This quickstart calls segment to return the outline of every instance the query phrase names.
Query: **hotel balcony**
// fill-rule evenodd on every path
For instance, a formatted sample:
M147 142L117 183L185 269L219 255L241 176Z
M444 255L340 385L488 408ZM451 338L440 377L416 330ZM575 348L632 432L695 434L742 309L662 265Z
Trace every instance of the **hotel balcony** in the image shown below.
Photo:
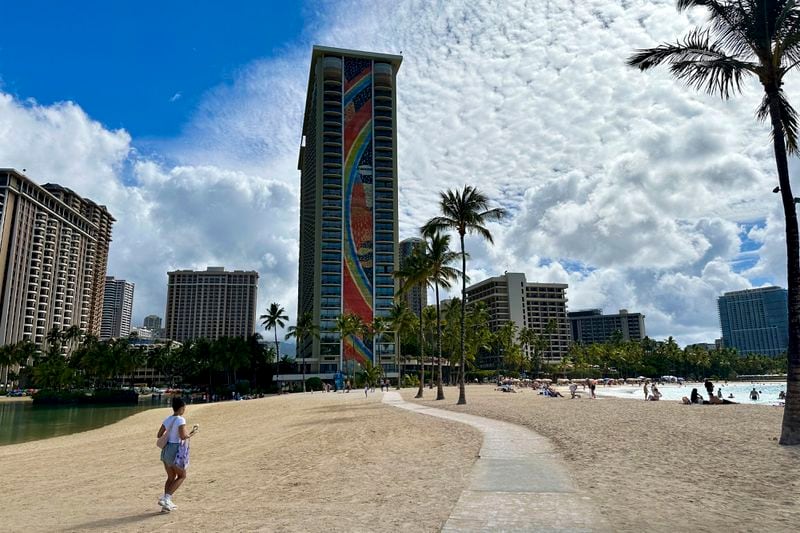
M374 82L376 88L380 87L391 88L392 86L392 64L376 62L374 66L373 74Z
M342 76L342 62L341 58L328 56L323 58L323 77L326 82L331 81L340 81Z

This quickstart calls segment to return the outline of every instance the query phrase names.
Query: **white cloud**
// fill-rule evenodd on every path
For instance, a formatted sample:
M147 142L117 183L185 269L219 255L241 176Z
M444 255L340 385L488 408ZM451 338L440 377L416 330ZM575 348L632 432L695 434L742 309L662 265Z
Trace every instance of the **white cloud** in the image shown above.
M295 313L299 175L296 166L311 43L404 54L399 80L400 236L411 236L438 207L430 191L475 183L513 215L495 227L496 247L469 240L471 275L474 281L509 270L525 271L530 280L569 282L570 307L639 310L647 315L647 331L658 338L673 334L682 342L710 340L719 336L715 298L719 293L766 282L784 284L782 215L772 188L776 181L767 129L752 118L759 96L755 85L731 103L698 94L670 79L667 71L640 73L623 64L633 50L676 38L702 19L702 13L677 14L673 0L601 0L536 2L473 0L373 2L358 0L326 3L311 15L306 34L279 57L244 65L232 83L211 89L181 136L157 146L157 162L138 155L125 131L108 131L72 103L44 107L0 97L0 162L27 169L37 181L56 180L109 205L117 219L110 272L137 280L136 317L162 312L167 269L219 265L260 270L262 308L275 299ZM740 224L757 222L748 238L760 245L754 266L737 274L731 266L741 259Z

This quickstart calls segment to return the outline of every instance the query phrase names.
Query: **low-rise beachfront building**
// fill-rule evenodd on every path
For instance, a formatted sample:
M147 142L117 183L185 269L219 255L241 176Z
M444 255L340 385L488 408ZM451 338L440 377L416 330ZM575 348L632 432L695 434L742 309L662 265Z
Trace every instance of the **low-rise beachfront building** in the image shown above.
M785 353L788 346L788 291L780 287L772 286L761 288L727 292L718 298L719 317L722 333L722 343L724 347L736 349L740 355L757 354L775 356Z
M629 313L626 309L622 309L616 314L603 314L601 309L591 309L569 312L567 316L570 323L572 338L574 342L585 345L608 342L618 334L623 341L640 341L646 336L645 329L645 316L640 313Z
M492 331L496 331L510 321L514 322L519 330L528 328L539 334L547 337L550 346L544 350L543 361L549 363L559 362L567 354L571 340L571 335L566 308L567 301L566 292L568 285L557 283L535 283L527 281L524 273L506 273L501 276L492 277L470 286L466 290L467 305L482 303L486 305L490 317L489 326ZM492 369L502 367L502 354L495 351L483 353L478 359L477 364L481 369ZM548 333L551 322L554 327L552 332ZM527 346L522 348L529 351L533 348Z

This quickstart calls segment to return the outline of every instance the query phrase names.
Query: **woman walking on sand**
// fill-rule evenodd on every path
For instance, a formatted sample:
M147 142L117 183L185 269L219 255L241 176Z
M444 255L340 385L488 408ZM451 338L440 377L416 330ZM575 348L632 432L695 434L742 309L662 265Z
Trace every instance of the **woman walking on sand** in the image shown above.
M181 398L175 397L172 401L173 414L165 419L159 429L157 437L161 438L168 431L168 438L166 446L161 450L161 458L167 474L167 479L165 483L164 494L159 498L158 502L163 511L169 512L178 508L172 501L172 496L186 478L186 466L188 466L188 456L178 458L181 441L186 441L187 448L183 452L188 455L188 440L200 429L195 425L191 432L187 432L184 415L186 408L185 402Z

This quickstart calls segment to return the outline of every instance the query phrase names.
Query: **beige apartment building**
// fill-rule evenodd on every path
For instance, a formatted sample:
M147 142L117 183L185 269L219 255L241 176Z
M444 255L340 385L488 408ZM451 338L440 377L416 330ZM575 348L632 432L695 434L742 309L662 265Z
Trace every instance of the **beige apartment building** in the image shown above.
M166 338L181 342L202 338L213 340L223 337L248 337L254 333L257 307L257 289L259 274L254 271L225 271L224 267L209 267L204 271L181 270L168 272L168 289L165 322Z
M62 329L77 326L85 333L99 336L103 309L103 301L108 252L114 220L106 208L80 196L70 189L54 184L38 185L25 175L13 169L0 169L0 271L3 275L0 290L0 344L10 344L26 340L42 346L50 329L57 326Z
M490 317L489 324L491 331L496 331L509 321L513 321L519 329L529 328L539 334L543 334L551 320L555 323L555 331L549 335L549 348L545 350L543 361L550 363L559 361L567 354L571 340L570 324L567 318L566 306L567 302L566 294L567 284L551 283L528 283L524 273L506 273L501 276L492 277L466 288L467 305L471 305L480 302L486 304ZM502 353L486 353L479 359L478 366L487 369L501 367Z

